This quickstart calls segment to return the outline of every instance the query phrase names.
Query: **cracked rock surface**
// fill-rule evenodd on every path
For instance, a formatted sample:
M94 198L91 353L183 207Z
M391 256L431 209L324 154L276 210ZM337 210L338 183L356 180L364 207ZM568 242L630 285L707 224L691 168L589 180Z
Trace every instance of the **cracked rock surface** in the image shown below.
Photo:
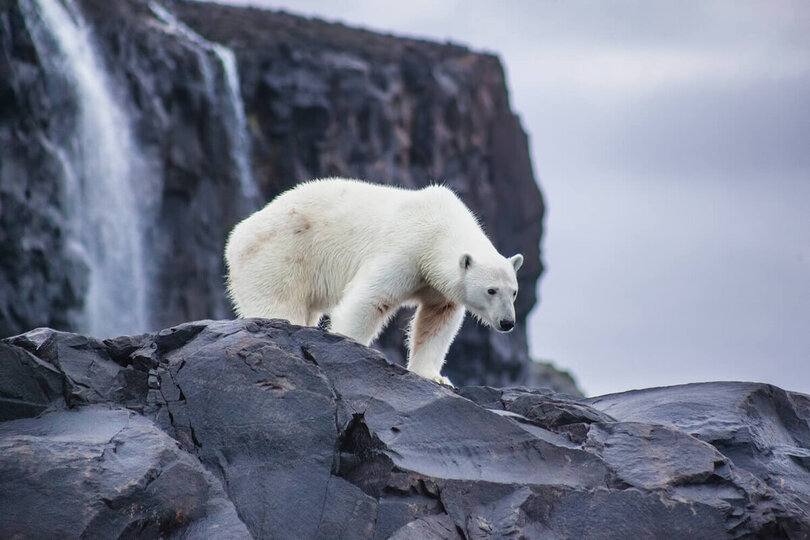
M0 537L344 538L807 538L810 528L810 397L758 383L708 383L647 390L583 399L542 389L463 387L455 391L418 377L349 339L275 320L195 321L156 333L100 340L42 328L0 343Z

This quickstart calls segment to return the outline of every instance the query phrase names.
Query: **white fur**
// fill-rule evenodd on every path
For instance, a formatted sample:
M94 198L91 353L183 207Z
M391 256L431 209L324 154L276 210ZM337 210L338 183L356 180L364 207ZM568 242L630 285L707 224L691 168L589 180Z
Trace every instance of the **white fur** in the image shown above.
M516 271L524 259L519 254L507 260L497 252L468 208L447 187L433 186L415 191L343 179L324 179L302 184L280 195L261 210L241 222L232 230L225 252L229 272L227 289L241 317L283 318L300 325L316 325L322 313L330 314L332 331L349 336L368 346L402 304L416 304L418 308L411 325L408 369L433 380L450 384L440 373L448 349L460 326L467 308L481 321L500 330L502 321L514 321L514 298L517 292Z

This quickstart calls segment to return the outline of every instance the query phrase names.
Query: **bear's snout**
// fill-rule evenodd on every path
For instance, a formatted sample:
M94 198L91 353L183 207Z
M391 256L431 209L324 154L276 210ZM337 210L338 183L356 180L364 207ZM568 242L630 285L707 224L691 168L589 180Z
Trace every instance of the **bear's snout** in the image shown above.
M508 332L512 330L514 327L514 321L510 320L501 320L499 324L500 330L504 332Z

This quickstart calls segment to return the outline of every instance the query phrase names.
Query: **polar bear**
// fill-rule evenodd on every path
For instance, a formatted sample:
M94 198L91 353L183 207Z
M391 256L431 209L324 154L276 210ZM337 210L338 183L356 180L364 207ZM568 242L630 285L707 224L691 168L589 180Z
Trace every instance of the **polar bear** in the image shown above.
M418 306L410 327L408 369L422 376L450 386L451 382L440 374L448 350L460 327L466 311L470 311L478 320L500 332L511 332L515 323L514 301L518 291L516 273L524 261L521 253L508 258L500 255L482 230L474 215L451 190L437 184L415 191L356 180L333 178L305 182L278 196L267 205L235 226L229 237L224 254L228 269L228 291L239 317L284 318L297 325L316 325L324 312L330 315L332 330L369 346L401 305Z

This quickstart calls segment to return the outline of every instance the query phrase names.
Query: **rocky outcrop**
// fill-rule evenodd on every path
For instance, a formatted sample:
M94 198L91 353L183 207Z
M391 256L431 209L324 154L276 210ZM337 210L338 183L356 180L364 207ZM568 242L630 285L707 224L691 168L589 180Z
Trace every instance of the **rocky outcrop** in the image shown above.
M100 340L43 329L0 342L0 533L4 536L290 538L725 538L807 538L810 531L810 397L755 383L707 383L624 393L585 400L547 390L464 387L454 391L405 371L373 351L345 338L275 320L251 320L189 323L153 334Z
M541 272L539 246L544 204L532 174L526 136L509 104L502 66L496 57L457 46L388 36L275 12L192 2L75 0L74 20L84 19L108 76L111 96L128 115L137 152L131 169L141 171L131 186L140 209L146 285L133 293L149 310L150 328L126 328L127 332L145 331L200 318L226 318L232 315L224 293L222 252L227 233L238 220L291 185L316 177L339 175L413 187L440 180L456 190L478 215L501 252L524 252L526 262L520 272L517 330L509 336L492 333L468 320L450 352L447 373L454 382L500 384L535 380L527 352L525 318L535 303L535 287ZM30 34L40 0L2 0L0 7L0 333L5 336L43 325L66 330L87 329L88 284L96 277L72 226L64 159L73 144L80 104L67 79L49 67L42 57L59 57L50 37L37 44ZM381 339L380 346L392 360L402 362L405 313ZM84 243L92 242L98 225L90 224ZM232 51L236 62L230 67L222 52ZM81 189L90 190L97 178L89 176ZM238 75L237 96L232 95L234 74ZM252 194L245 184L253 183L260 194Z

